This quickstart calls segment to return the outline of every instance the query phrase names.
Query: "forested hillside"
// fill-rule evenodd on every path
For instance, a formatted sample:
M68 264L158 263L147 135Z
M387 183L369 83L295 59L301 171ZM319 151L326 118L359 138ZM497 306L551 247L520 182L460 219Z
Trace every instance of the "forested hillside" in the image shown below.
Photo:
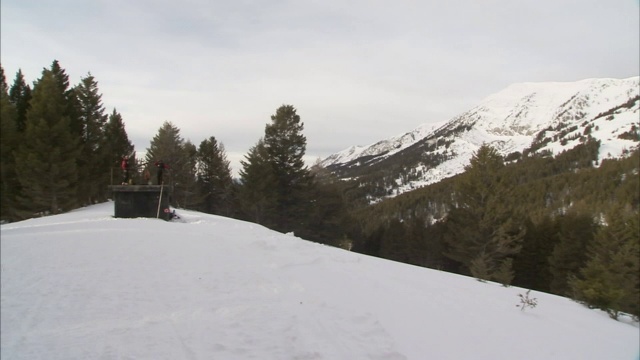
M482 147L475 155L463 174L356 211L358 236L353 250L407 263L474 276L478 278L535 289L583 300L595 306L638 314L640 259L640 230L638 222L640 199L640 156L637 149L626 158L606 160L597 164L599 144L593 140L556 156L530 156L508 164L492 147Z

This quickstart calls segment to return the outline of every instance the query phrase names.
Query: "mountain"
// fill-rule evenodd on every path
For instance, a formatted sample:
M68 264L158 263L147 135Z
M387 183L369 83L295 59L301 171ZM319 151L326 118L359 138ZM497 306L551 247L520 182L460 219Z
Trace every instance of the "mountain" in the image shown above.
M531 292L528 298L537 300L537 306L520 310L520 295L527 297L526 289L479 282L466 277L375 258L305 241L290 235L278 233L255 224L180 209L181 223L150 219L113 219L113 203L105 203L50 217L37 218L1 226L1 359L416 359L633 359L640 353L638 323L623 315L617 322L601 311L592 310L568 299L540 292Z
M408 133L383 140L369 146L359 147L355 146L327 157L320 163L343 179L356 179L364 183L375 184L374 198L395 195L426 185L434 183L463 172L472 155L485 142L496 148L508 160L516 160L523 155L542 154L558 154L590 139L598 140L600 144L600 159L618 157L637 147L640 140L640 76L626 79L589 79L575 82L525 83L512 85L501 91L486 98L473 108L444 123L425 124Z

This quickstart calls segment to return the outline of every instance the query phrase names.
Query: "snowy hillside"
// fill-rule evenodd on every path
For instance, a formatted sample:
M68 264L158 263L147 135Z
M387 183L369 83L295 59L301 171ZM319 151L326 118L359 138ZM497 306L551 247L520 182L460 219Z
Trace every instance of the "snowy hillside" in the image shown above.
M503 287L455 275L374 258L301 240L291 235L280 234L254 224L182 210L182 222L168 222L152 219L112 219L113 203L105 203L60 215L3 225L1 229L1 359L435 359L637 359L640 354L638 324L625 317L617 323L601 311L591 310L570 300L542 293L531 293L538 301L537 307L522 311L516 306L524 289Z
M321 163L344 177L352 177L355 169L360 174L365 172L359 168L386 163L381 168L388 170L391 164L403 163L402 174L398 173L396 179L397 189L396 194L436 182L463 172L473 153L484 143L492 145L504 156L532 148L536 152L548 151L555 154L574 147L589 137L601 141L600 159L623 156L624 152L637 148L640 134L640 76L626 79L594 79L565 83L531 83L515 84L481 101L479 105L443 124L423 125L417 129L402 136L397 136L366 147L351 148L327 158ZM409 164L405 165L406 159L412 159Z

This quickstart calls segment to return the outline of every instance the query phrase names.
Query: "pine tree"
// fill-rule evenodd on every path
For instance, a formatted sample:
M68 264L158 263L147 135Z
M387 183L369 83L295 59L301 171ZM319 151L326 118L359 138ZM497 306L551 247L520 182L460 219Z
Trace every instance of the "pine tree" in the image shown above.
M188 140L183 144L183 150L185 158L185 164L183 168L184 174L180 189L182 193L182 200L178 200L181 206L188 209L195 208L197 205L197 178L196 178L198 163L197 156L198 152L196 146Z
M4 72L4 68L0 65L0 95L1 95L6 98L9 99L9 89L7 84L6 77Z
M581 268L578 275L570 278L569 283L575 298L590 305L607 311L613 319L617 319L621 311L640 317L640 224L637 211L626 215L621 211L616 211L609 217L610 225L601 227L588 246L588 259L585 266Z
M80 83L75 88L74 94L77 98L79 121L81 122L83 131L81 140L82 146L82 151L79 161L79 174L81 178L79 192L83 197L85 203L91 203L104 200L106 187L108 184L105 180L104 174L109 172L109 159L102 148L105 144L104 134L104 130L107 120L101 100L102 96L98 90L98 85L94 77L89 73L86 77L82 78Z
M500 188L503 179L500 176L500 172L504 167L504 161L501 155L492 147L485 144L480 147L472 157L469 165L465 166L465 172L457 184L456 191L456 197L459 202L460 207L470 210L477 217L481 217L491 202L497 198L497 192Z
M19 143L17 127L16 123L17 113L15 105L10 101L6 79L4 74L4 70L0 65L0 220L14 220L18 218L15 211L16 203L16 195L19 190L15 172L15 162L14 153Z
M180 130L170 122L166 121L159 129L157 133L152 140L146 154L146 166L150 169L152 174L156 174L155 163L160 160L170 167L170 170L164 172L163 181L164 185L169 185L173 192L173 198L174 203L182 201L185 197L185 191L188 191L189 185L193 183L191 164L187 151L185 151L185 142L180 134Z
M114 108L112 112L109 116L108 121L104 127L103 145L101 146L102 156L107 159L107 166L103 174L104 178L103 182L110 185L119 184L121 176L120 169L120 162L123 156L130 156L134 151L134 147L128 137L122 117Z
M325 244L344 247L345 243L352 243L346 233L347 224L350 224L351 217L347 210L343 194L344 189L341 182L326 171L326 174L317 175L321 170L315 165L311 170L316 180L310 189L308 197L311 204L312 204L305 215L305 227L298 230L299 236L305 239Z
M518 254L514 260L514 267L515 273L514 285L525 288L546 292L550 292L551 275L550 270L549 258L553 251L554 247L559 240L558 236L559 230L559 222L553 220L548 216L544 216L536 225L531 221L527 221L527 229L523 244L522 251Z
M29 108L31 97L31 88L26 83L21 70L18 70L14 82L9 91L9 101L16 107L17 117L15 118L17 130L22 133L26 130L27 112Z
M549 290L553 293L564 296L570 296L571 292L569 284L569 279L578 274L579 269L583 267L587 259L587 244L591 242L598 228L590 214L580 213L568 213L559 219L560 229L558 236L559 240L549 258L550 270L552 277Z
M484 280L491 280L502 281L513 278L513 272L510 267L512 263L509 259L520 251L522 240L525 234L524 228L503 205L503 198L510 190L510 185L501 175L501 171L505 166L502 158L494 148L483 144L473 156L469 165L465 168L466 172L460 176L456 189L457 208L451 210L447 216L447 224L448 230L447 239L450 249L447 255L452 259L460 262L472 274L476 273L478 277Z
M309 191L312 185L312 175L306 166L303 159L306 151L306 138L302 133L304 126L292 105L284 105L276 110L276 114L271 116L271 124L266 124L264 142L276 181L276 230L286 232L304 228L305 217L309 209Z
M18 178L23 189L21 204L27 213L40 212L47 212L56 213L74 208L77 204L76 200L77 178L77 163L79 152L78 138L70 132L69 119L65 112L68 103L64 93L53 73L48 70L44 70L34 89L30 109L27 115L27 125L22 143L16 155L16 167Z
M65 104L63 112L64 116L69 118L69 126L73 135L77 137L80 142L84 134L84 123L80 120L78 98L75 93L75 88L70 87L70 81L65 69L61 67L58 60L54 60L50 66L50 70L63 93Z
M260 139L256 145L250 149L244 160L240 162L243 167L239 172L241 184L239 191L239 196L240 206L247 220L270 227L275 223L275 212L277 195L275 191L276 187L276 178L263 139Z
M230 215L232 211L232 181L230 163L227 159L227 156L223 144L218 142L214 136L202 141L197 151L198 168L197 172L198 196L201 200L200 209L207 213L223 215Z
M396 219L392 219L387 226L381 238L379 255L384 258L396 261L404 262L408 260L407 257L406 244L404 241L406 234L406 229L400 220Z

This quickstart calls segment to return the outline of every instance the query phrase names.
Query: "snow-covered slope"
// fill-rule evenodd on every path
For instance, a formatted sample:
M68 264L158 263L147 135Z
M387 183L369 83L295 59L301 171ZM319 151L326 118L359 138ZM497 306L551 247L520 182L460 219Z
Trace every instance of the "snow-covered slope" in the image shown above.
M570 149L590 137L601 141L600 159L622 156L624 152L637 147L640 130L640 76L626 79L589 79L581 81L564 83L528 83L516 84L486 98L475 107L443 124L423 125L417 129L402 136L397 136L364 148L351 148L326 158L321 164L334 170L340 170L343 177L350 177L354 169L382 163L403 163L404 174L398 174L396 194L421 186L433 183L463 172L473 153L484 143L490 144L505 156L534 147L536 152L549 151L554 154ZM419 174L408 181L406 173ZM404 164L407 157L412 159L409 164ZM434 165L433 158L439 159Z
M638 324L625 317L617 323L601 311L592 310L567 299L542 293L531 293L538 301L538 306L523 312L516 306L525 290L478 282L469 278L365 256L309 242L250 223L182 210L182 222L168 222L152 219L113 219L111 202L59 215L1 226L1 359L528 359L637 359L640 353Z

